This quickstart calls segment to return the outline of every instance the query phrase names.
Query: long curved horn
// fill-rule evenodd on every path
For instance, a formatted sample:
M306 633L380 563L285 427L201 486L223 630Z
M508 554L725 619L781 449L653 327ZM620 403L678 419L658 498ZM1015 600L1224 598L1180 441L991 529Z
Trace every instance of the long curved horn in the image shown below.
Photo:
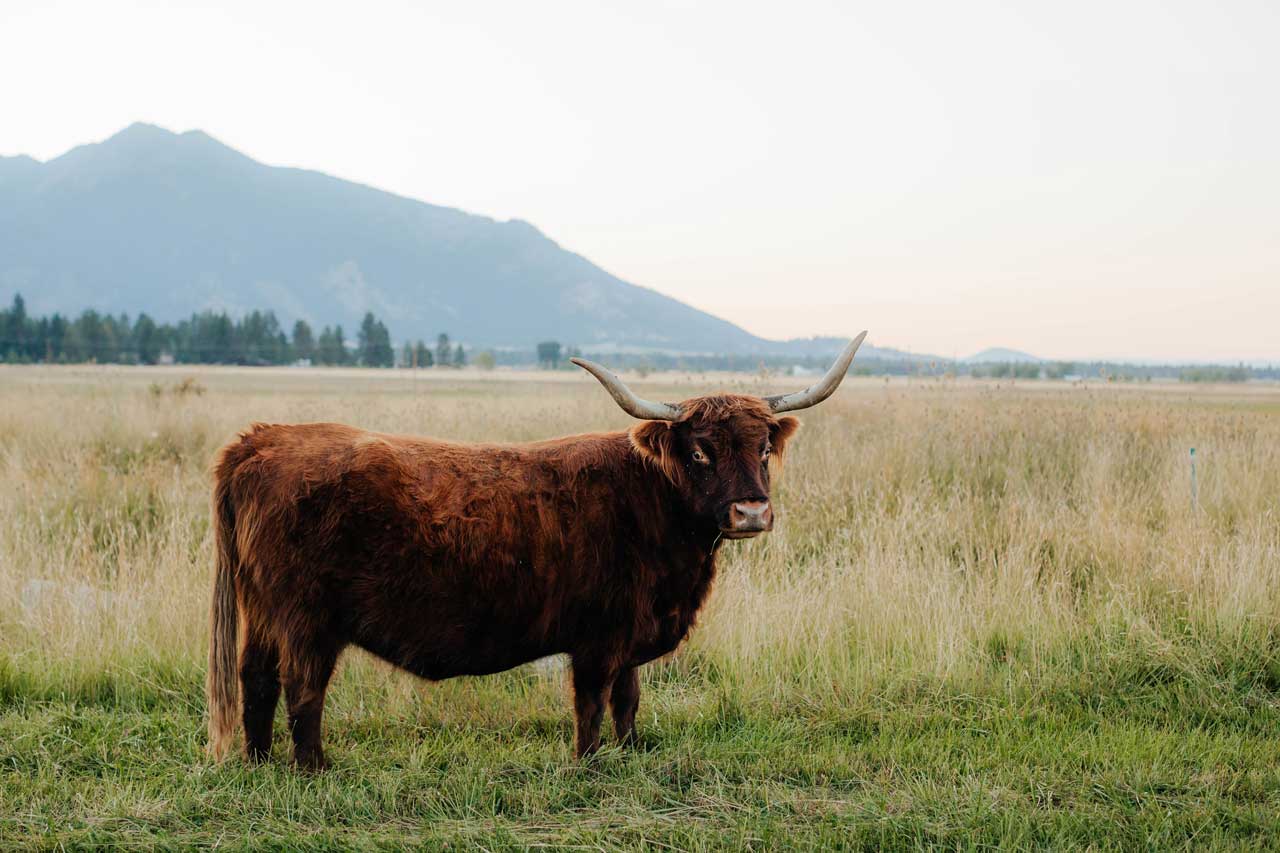
M680 419L681 413L679 408L666 403L652 402L638 397L614 374L599 364L580 358L573 358L569 360L591 373L605 388L624 411L638 419L674 421Z
M774 414L811 407L827 399L838 387L843 380L858 348L867 334L865 330L848 344L839 357L820 381L801 391L790 394L770 396L765 398Z

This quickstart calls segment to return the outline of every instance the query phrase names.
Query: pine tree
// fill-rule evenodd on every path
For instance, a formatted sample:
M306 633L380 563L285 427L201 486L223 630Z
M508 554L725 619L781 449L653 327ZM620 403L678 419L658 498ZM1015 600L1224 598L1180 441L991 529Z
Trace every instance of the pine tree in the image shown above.
M159 329L153 320L145 313L141 313L135 322L132 332L132 345L138 362L144 364L156 364L159 358L162 342Z
M365 313L357 337L357 349L359 364L366 366L375 366L376 328L377 321L371 311Z
M391 367L394 363L394 351L387 326L380 321L376 325L376 333L374 352L376 363L382 367Z
M316 354L318 363L324 365L332 365L338 363L337 343L333 329L326 325L320 334Z
M11 307L7 312L0 312L0 356L3 360L26 361L32 358L29 348L30 329L24 300L21 294L15 293Z
M342 365L349 363L350 359L350 354L347 348L343 330L341 324L337 324L334 329L333 338L334 341L333 364Z
M434 360L431 349L427 346L423 340L419 339L415 345L416 363L416 367L432 367Z
M301 360L314 361L316 357L316 347L311 327L305 320L298 319L294 325L292 339L292 355L294 360Z
M390 367L394 360L394 356L387 327L375 318L372 312L367 312L362 322L358 335L358 349L360 363L365 366Z

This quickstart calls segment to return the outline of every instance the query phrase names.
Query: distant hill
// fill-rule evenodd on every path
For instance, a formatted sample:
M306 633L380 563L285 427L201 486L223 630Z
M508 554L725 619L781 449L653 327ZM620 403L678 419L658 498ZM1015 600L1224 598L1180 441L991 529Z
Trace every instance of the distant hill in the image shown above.
M1044 359L1024 352L1005 348L987 348L962 360L967 363L1042 363Z
M431 337L440 330L472 345L527 347L552 338L585 348L656 349L678 352L753 353L834 352L844 339L779 342L759 338L733 324L650 289L626 282L556 244L524 220L500 221L399 196L315 172L260 164L199 131L176 134L148 124L134 124L102 143L84 145L45 163L23 156L0 159L0 301L22 292L32 313L76 313L87 307L173 320L199 310L273 310L286 326L301 317L316 326L343 322L350 331L366 309L385 319L394 337Z

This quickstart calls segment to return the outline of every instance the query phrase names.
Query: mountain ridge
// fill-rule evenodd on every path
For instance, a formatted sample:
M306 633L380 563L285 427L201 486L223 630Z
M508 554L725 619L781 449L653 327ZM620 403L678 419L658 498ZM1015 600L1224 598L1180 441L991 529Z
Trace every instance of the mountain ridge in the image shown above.
M1001 347L991 347L969 356L962 360L967 363L1042 363L1046 359L1018 350Z
M84 144L43 162L24 155L0 158L0 190L12 200L0 212L0 300L22 291L33 311L70 313L89 307L114 313L145 311L168 321L206 308L240 314L255 309L274 310L284 323L303 318L314 325L353 324L367 310L385 318L397 338L430 337L440 330L476 346L526 346L550 338L582 347L763 354L813 351L815 340L771 341L661 293L614 276L520 218L502 221L347 181L322 172L260 163L198 129L177 133L139 121L102 142ZM820 354L840 348L820 338Z

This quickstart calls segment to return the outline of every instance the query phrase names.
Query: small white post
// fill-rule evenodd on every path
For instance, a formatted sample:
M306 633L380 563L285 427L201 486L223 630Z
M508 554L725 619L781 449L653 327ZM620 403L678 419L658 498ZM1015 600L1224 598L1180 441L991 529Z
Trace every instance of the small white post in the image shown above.
M1193 446L1190 450L1191 504L1193 512L1198 508L1198 491L1196 461L1196 451Z

